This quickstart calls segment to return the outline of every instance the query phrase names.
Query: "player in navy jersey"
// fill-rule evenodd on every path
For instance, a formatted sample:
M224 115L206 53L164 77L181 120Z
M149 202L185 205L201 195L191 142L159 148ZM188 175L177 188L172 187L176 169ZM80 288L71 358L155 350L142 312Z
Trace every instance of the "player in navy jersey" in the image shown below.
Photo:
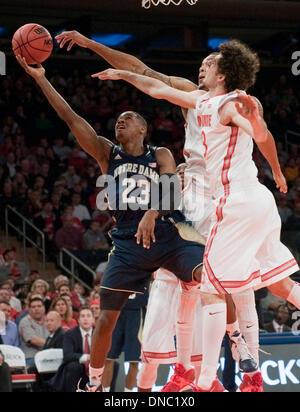
M153 272L162 267L174 273L184 284L185 289L196 287L201 278L204 247L201 243L183 239L180 235L175 222L184 217L177 211L175 201L176 183L169 185L169 190L162 190L159 180L163 177L176 181L176 164L170 151L165 148L154 148L143 145L148 123L138 113L129 111L121 114L117 120L115 128L116 136L119 146L116 146L106 138L97 135L95 131L83 118L76 114L58 92L54 89L45 76L45 70L41 65L32 68L18 55L17 60L29 75L33 77L56 112L67 124L83 149L97 160L103 174L109 176L107 190L110 207L115 209L113 213L116 220L116 227L111 233L113 249L110 255L109 263L102 282L100 295L101 311L93 337L90 361L90 382L89 391L102 391L101 381L106 357L111 345L111 336L121 311L131 293L143 293L147 287ZM179 190L178 199L180 199L180 186L179 181L177 186ZM195 239L199 240L198 232L195 232ZM163 207L167 202L169 209Z

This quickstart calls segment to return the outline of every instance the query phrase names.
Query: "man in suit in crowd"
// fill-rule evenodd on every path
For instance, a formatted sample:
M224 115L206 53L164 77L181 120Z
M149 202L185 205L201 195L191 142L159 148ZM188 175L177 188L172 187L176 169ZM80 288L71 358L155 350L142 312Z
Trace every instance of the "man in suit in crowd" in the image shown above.
M66 332L64 336L63 347L63 353L64 355L63 362L54 378L51 381L52 386L55 391L62 392L75 392L79 381L81 380L84 386L88 381L88 373L90 354L91 341L93 330L94 318L91 309L88 307L82 307L79 312L78 326Z
M269 323L264 325L264 328L267 332L272 333L277 333L290 332L291 328L285 324L288 322L289 318L289 312L287 307L284 303L284 305L277 306L279 307L275 310L275 316L272 322Z
M62 321L61 317L58 312L53 311L49 311L46 317L46 325L49 332L49 335L46 340L45 344L41 350L54 349L62 349L63 347L64 331L61 326ZM39 374L35 366L33 368L29 368L31 372L37 374L37 381L34 385L34 392L46 392L51 391L51 387L49 387L48 382L55 374L51 373L47 373Z
M52 311L51 311L46 315L46 320L47 328L50 334L47 339L43 348L43 350L50 349L54 349L63 348L64 331L61 326L61 317L58 312Z

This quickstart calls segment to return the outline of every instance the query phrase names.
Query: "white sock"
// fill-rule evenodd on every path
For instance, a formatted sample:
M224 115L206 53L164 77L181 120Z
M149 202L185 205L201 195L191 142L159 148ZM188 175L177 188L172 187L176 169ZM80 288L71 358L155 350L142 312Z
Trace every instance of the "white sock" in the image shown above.
M233 294L232 298L236 307L236 312L239 324L241 334L242 334L247 344L250 354L254 357L255 361L259 364L259 323L255 303L255 296L253 290L248 290L237 294Z
M129 389L125 387L124 392L133 392L133 389Z
M293 304L298 309L300 309L300 284L296 282L292 289L287 299L287 301Z
M110 392L110 386L108 387L103 387L103 392Z
M224 336L226 332L226 302L222 303L218 303L209 305L203 307L203 349L203 355L202 368L198 384L199 387L205 390L209 390L213 382L216 378L217 371L221 347Z
M182 364L187 371L192 368L191 362L191 358L193 346L193 333L195 317L195 308L197 303L200 298L199 293L195 293L190 291L181 291L180 296L180 300L177 314L176 331L177 364L178 363Z
M103 372L104 371L104 367L102 368L96 369L89 366L89 377L90 385L94 386L98 386L101 385Z

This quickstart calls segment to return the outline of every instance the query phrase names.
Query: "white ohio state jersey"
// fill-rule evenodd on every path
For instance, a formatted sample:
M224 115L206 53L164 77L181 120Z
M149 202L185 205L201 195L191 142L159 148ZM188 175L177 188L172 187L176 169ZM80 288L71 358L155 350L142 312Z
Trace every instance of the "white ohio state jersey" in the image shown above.
M257 180L257 169L252 158L253 146L253 138L238 127L225 126L220 123L219 112L220 108L229 101L239 97L235 91L231 93L210 97L208 93L199 97L196 104L196 113L203 154L205 161L206 169L211 193L215 198L228 193L226 191L242 188L246 185Z
M194 178L196 185L201 186L199 188L203 195L211 197L210 191L210 187L207 174L206 176L206 168L204 154L204 148L201 141L201 134L197 120L197 113L196 109L190 109L187 111L184 153L185 161L186 165L185 174L186 179Z

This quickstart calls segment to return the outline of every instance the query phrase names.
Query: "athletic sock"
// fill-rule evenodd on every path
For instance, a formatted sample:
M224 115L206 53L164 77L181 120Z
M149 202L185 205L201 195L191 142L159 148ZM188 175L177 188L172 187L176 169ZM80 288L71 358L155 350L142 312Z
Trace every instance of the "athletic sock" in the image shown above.
M292 289L287 299L287 301L291 303L298 309L300 309L300 284L296 282Z
M259 323L256 308L254 290L248 290L231 296L236 307L236 312L240 330L247 344L250 353L259 365Z
M195 315L195 310L197 303L200 298L199 292L194 292L190 290L186 291L182 290L180 294L180 300L177 314L176 331L177 364L178 363L182 364L187 371L192 368L191 362L191 358L193 345L193 334Z
M89 366L89 381L91 386L97 386L97 387L101 385L103 372L104 371L104 367L102 368L96 369Z
M215 380L218 366L221 347L224 336L226 332L226 302L222 303L218 303L209 305L203 307L203 355L202 368L198 384L199 387L205 390L209 390L214 380Z

